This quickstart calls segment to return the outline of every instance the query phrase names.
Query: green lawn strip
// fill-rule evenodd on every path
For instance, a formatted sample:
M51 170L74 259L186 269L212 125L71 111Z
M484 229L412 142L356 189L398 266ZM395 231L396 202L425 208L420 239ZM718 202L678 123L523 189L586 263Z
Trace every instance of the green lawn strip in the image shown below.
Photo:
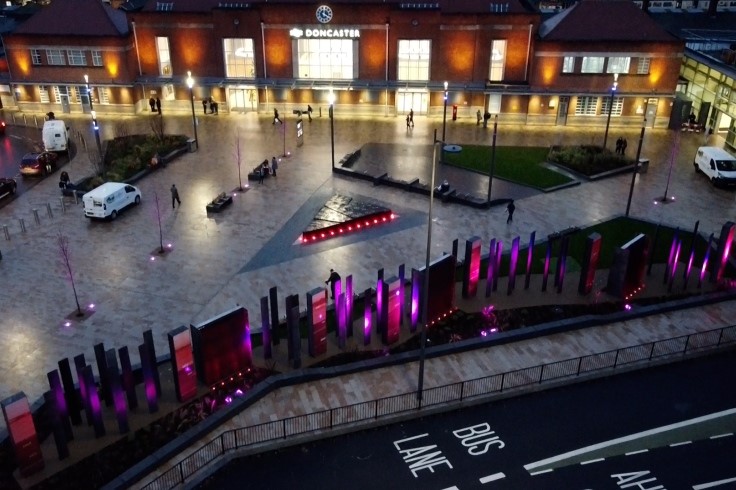
M572 182L571 178L542 166L548 154L548 148L542 147L523 147L501 146L496 148L494 171L494 176L517 183L543 189L557 186ZM463 145L461 152L444 152L443 161L451 165L489 175L492 148L488 146L472 145Z

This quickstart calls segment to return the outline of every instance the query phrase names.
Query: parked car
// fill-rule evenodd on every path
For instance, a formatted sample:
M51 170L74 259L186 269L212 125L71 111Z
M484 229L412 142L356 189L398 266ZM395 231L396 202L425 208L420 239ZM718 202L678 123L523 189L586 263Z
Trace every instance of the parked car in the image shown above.
M0 198L1 198L15 194L17 186L16 181L11 178L0 178Z
M0 120L0 135L5 135L6 129L6 125L5 121Z
M45 151L38 153L30 153L25 155L22 159L20 166L20 171L22 175L46 175L56 170L57 166L58 155L55 153Z

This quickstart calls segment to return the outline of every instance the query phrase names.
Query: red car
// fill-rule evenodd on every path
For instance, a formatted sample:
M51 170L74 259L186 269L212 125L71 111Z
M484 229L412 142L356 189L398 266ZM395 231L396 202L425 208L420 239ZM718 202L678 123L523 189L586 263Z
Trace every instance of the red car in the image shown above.
M52 172L56 169L58 156L56 153L48 152L43 152L39 153L29 153L24 156L20 165L20 173L23 175L46 175Z

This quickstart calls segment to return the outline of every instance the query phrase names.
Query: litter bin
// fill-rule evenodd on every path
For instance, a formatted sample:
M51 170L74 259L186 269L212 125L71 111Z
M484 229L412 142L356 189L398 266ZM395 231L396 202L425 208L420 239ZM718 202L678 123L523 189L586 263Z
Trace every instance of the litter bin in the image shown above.
M637 166L638 173L647 173L650 160L644 158L640 158L638 164L638 168Z
M197 142L195 139L191 138L187 140L188 151L190 152L194 152L197 151Z

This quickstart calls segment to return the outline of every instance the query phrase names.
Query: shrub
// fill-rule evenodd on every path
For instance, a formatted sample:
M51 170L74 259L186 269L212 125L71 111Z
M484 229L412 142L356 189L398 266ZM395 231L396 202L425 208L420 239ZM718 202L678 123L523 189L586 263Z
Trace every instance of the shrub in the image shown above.
M549 160L554 163L567 168L583 175L590 176L628 166L634 164L633 160L611 152L598 146L588 145L556 148L550 151Z

